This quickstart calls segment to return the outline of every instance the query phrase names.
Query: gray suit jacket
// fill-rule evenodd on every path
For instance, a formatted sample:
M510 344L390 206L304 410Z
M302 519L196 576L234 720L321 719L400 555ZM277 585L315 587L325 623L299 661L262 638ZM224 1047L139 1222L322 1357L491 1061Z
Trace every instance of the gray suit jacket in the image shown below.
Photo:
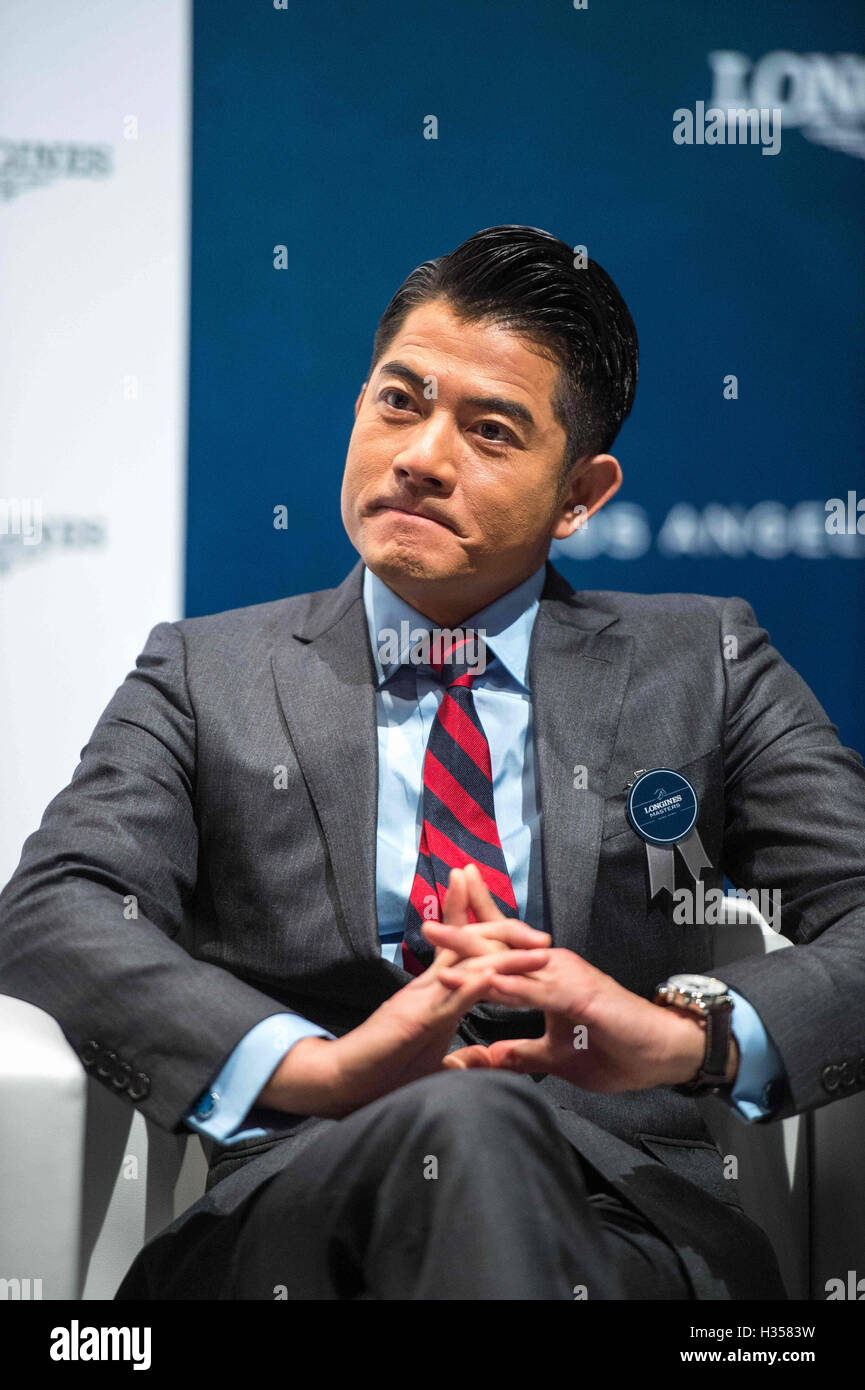
M0 901L0 989L51 1012L92 1073L166 1130L180 1130L184 1115L250 1027L288 1006L339 1035L357 1025L409 978L379 954L375 891L377 750L374 678L358 564L338 588L155 627L137 663L100 718L70 783L49 805ZM699 834L712 863L705 883L781 890L784 931L799 948L726 966L723 978L756 1006L787 1071L777 1114L799 1113L865 1087L865 773L805 684L771 646L748 605L739 598L573 591L550 565L529 652L542 816L545 901L554 943L574 950L644 997L673 970L712 970L707 928L676 925L667 893L650 902L645 849L625 819L625 786L638 768L681 769L700 795ZM548 1076L539 1082L569 1138L601 1173L674 1240L702 1297L747 1297L755 1272L740 1270L744 1216L694 1102L667 1089L595 1096ZM284 1145L308 1143L327 1122L281 1115L275 1138L214 1151L209 1193L196 1208L226 1214L285 1161ZM456 1042L539 1032L540 1017L479 1006ZM574 787L574 766L587 767L587 788Z

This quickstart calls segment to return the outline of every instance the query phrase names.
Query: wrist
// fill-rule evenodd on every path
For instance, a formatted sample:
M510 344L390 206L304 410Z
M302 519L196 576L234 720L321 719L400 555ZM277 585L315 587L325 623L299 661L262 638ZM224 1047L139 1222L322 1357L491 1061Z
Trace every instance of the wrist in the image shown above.
M257 1104L292 1114L319 1116L332 1113L332 1108L337 1102L337 1081L336 1056L332 1053L333 1041L316 1035L299 1039L281 1060L257 1098Z
M738 1073L740 1055L738 1042L731 1029L728 1052L727 1065L725 1076L725 1085L731 1086L735 1083Z
M667 1030L667 1051L662 1063L663 1071L659 1084L668 1085L678 1085L690 1081L696 1074L702 1063L705 1052L705 1022L690 1011L667 1006L664 1011Z

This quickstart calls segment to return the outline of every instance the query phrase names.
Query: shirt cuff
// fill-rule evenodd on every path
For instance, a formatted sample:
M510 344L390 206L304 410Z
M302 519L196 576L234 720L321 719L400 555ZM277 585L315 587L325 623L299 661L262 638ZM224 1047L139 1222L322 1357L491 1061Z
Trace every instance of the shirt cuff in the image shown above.
M722 1097L746 1122L753 1123L770 1117L780 1102L786 1073L779 1055L754 1007L733 989L727 989L733 1000L732 1028L739 1046L739 1064L736 1079L732 1089Z
M268 1017L251 1029L234 1049L213 1082L183 1118L188 1127L227 1146L246 1139L265 1137L278 1128L277 1111L254 1107L254 1101L281 1060L295 1043L306 1037L315 1036L335 1039L332 1033L293 1013L280 1013ZM246 1120L247 1128L238 1128Z

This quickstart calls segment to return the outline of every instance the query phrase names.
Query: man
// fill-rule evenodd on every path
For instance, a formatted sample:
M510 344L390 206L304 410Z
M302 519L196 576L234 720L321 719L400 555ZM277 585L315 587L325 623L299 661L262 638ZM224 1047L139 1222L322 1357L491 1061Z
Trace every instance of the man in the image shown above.
M207 1194L138 1256L119 1298L463 1299L774 1298L785 1295L767 1238L744 1214L693 1097L711 1087L751 1123L803 1112L865 1086L864 769L739 598L573 592L546 560L550 544L586 522L620 487L621 469L609 450L634 400L637 338L622 296L596 262L577 269L568 246L536 228L490 228L411 274L383 314L355 412L342 493L342 520L362 560L337 589L155 627L133 671L104 712L70 784L49 806L0 902L3 989L51 1011L91 1072L167 1130L195 1129L213 1141ZM715 982L707 927L675 920L671 887L721 884L724 874L741 887L778 889L794 950L736 962ZM681 970L707 979L677 981L655 1002L656 986Z

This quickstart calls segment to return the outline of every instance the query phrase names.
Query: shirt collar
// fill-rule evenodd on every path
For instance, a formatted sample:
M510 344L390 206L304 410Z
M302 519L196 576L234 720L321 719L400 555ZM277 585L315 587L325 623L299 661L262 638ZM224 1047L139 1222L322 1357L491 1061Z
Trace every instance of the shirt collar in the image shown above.
M485 634L487 646L494 657L498 659L518 685L528 691L528 662L531 634L545 580L546 565L544 564L522 583L475 614L465 618L461 626L482 630ZM379 651L384 631L397 633L401 648L401 622L409 623L408 631L422 629L433 631L435 624L408 604L365 566L363 582L363 599L379 688L399 667L399 663L391 660L382 661Z

